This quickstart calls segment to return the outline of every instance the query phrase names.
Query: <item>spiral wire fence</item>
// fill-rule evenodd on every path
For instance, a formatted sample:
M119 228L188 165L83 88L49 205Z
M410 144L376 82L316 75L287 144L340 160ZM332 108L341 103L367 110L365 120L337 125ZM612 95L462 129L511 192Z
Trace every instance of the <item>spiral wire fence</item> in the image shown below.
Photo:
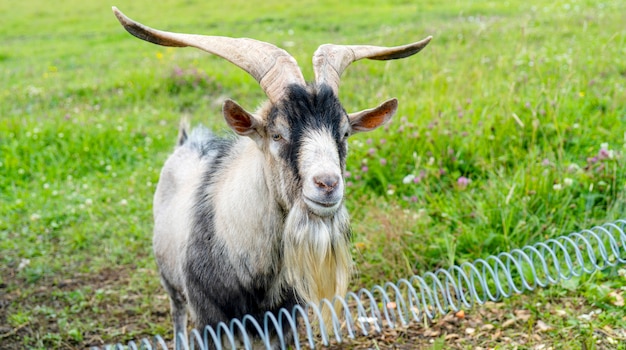
M315 348L316 344L329 345L333 338L340 343L347 337L353 340L359 333L365 336L381 332L384 327L394 328L407 325L412 321L420 321L465 308L471 308L475 303L482 304L558 283L562 281L626 263L626 218L510 251L428 273L400 280L349 293L344 297L335 297L332 301L324 300L318 305L312 304L297 306L292 310L281 309L277 314L267 313L261 322L248 315L240 319L233 319L227 324L222 322L214 328L207 326L202 333L194 329L188 339L182 334L176 335L176 349L242 348L251 349L254 343L268 349L276 347L285 349L289 346L298 349L305 347ZM105 349L169 349L163 338L157 335L152 340L144 339L138 344L131 341L126 346L119 344L106 346ZM293 343L288 343L284 329L293 331ZM323 311L330 313L331 317L323 317Z

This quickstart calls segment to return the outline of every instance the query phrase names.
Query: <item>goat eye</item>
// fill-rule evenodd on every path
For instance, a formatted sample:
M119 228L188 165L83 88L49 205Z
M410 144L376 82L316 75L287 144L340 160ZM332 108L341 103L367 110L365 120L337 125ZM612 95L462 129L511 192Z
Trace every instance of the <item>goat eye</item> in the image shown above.
M273 141L278 141L282 139L282 136L279 134L272 134L271 137Z

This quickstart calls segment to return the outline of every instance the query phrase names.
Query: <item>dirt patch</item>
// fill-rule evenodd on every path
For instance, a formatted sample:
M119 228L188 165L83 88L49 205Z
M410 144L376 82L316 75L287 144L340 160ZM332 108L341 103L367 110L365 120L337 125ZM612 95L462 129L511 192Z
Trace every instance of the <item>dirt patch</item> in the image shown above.
M0 339L4 349L22 349L26 346L73 349L81 349L92 346L101 346L118 340L124 342L134 338L151 337L154 327L150 328L146 324L166 324L169 320L167 304L156 295L163 291L151 290L151 295L143 295L141 286L134 285L132 275L137 269L133 266L107 267L95 273L77 273L63 278L41 279L34 285L29 285L24 281L14 278L16 285L0 289ZM151 300L154 306L148 308L145 300ZM4 271L14 275L16 271L11 271Z

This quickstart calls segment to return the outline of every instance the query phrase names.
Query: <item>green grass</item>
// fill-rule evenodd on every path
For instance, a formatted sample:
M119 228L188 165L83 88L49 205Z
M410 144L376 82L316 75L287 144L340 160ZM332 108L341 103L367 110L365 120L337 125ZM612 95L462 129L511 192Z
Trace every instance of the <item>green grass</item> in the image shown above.
M339 95L349 112L372 107L392 96L400 99L399 113L385 130L356 136L350 142L347 197L354 227L354 256L359 270L350 289L365 287L501 252L626 216L626 29L623 23L626 4L620 1L508 1L405 1L279 2L232 1L227 4L187 1L114 3L65 1L62 5L36 0L22 3L0 1L0 338L10 348L67 348L115 342L169 331L168 301L159 284L151 252L151 199L162 163L173 148L178 122L184 115L220 131L226 128L220 114L220 100L227 95L251 110L265 98L256 81L227 62L191 49L162 48L133 39L120 27L109 9L114 4L131 17L156 28L194 33L252 37L285 47L299 61L306 78L313 78L309 57L323 43L400 45L434 35L430 46L413 58L389 62L359 61L346 70ZM626 280L612 270L518 300L539 316L546 311L533 306L547 294L552 305L565 297L604 311L604 319L591 322L591 328L625 329L626 311L611 302L610 291L622 293ZM564 325L573 337L548 334L546 343L564 348L596 347L592 331L576 332L577 328Z

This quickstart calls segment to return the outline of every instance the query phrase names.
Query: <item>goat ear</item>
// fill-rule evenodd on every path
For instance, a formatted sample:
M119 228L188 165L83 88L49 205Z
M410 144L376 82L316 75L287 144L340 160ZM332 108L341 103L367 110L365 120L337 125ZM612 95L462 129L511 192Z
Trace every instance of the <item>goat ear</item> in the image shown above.
M352 133L371 131L384 124L390 120L392 116L396 113L398 105L397 99L393 98L374 108L349 114L349 118L351 126Z
M223 105L223 114L228 126L238 134L244 136L255 137L255 135L259 135L258 130L260 123L255 117L240 106L235 102L227 98Z

